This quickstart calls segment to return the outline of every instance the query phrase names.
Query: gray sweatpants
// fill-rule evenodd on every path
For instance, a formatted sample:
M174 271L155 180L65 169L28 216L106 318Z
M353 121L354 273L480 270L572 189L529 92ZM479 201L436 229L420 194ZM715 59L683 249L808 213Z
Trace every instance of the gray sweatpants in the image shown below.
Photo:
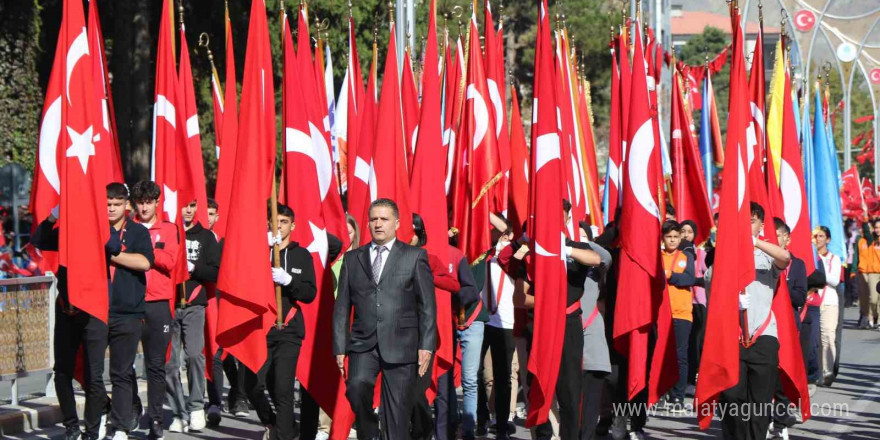
M206 385L205 372L204 341L205 307L196 305L183 308L177 308L171 326L171 345L172 351L170 360L166 365L166 392L168 404L174 417L178 417L187 421L191 412L204 409L204 396ZM181 351L185 355L189 394L185 399L183 386L180 379Z

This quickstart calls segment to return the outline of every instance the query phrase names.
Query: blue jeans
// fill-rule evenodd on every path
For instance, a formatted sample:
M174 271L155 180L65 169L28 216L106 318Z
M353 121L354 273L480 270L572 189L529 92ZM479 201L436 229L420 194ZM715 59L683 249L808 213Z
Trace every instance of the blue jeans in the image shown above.
M457 332L460 344L462 363L461 379L463 391L463 405L461 431L464 438L473 438L475 428L478 392L478 372L484 332L484 322L475 321L467 329Z

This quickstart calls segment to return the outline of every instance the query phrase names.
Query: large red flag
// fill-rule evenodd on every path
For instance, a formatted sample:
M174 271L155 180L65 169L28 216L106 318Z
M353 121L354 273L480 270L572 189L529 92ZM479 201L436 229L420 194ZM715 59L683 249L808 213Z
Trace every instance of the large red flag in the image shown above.
M671 146L673 199L676 209L677 218L695 221L697 228L697 234L694 239L694 243L702 243L709 237L711 229L714 225L713 216L705 185L698 148L691 130L686 101L681 92L682 88L681 84L682 80L677 68L673 65L673 83L672 87L670 131Z
M395 40L391 38L389 43L379 105L373 156L372 171L370 177L370 189L373 201L377 198L387 198L396 202L400 215L400 227L397 232L397 238L404 242L408 243L414 235L412 223L412 211L410 207L409 180L407 170L405 149L407 144L404 138L404 122L402 116L401 91ZM390 35L394 36L394 26L392 22Z
M185 119L185 130L178 130L187 156L182 161L186 166L182 171L189 176L185 178L188 182L188 192L177 197L181 209L195 199L198 205L195 220L208 227L207 202L205 176L198 119L198 109L196 105L192 71L184 27L181 23L180 34L181 45L179 73L179 100L182 119Z
M94 65L90 51L85 18L81 2L65 0L62 18L50 80L46 95L40 137L40 151L35 173L35 190L41 192L35 196L38 220L44 220L55 206L59 206L59 264L67 268L67 288L70 305L107 323L108 317L108 288L104 244L108 237L107 218L104 204L108 174L97 168L109 160L113 143L105 130L100 95L94 88Z
M351 158L353 166L356 155L350 148L355 143L354 138L358 135L360 115L359 110L365 93L361 68L357 47L354 21L353 17L349 17L348 47L349 46L347 67L335 113L335 132L339 154L339 160L337 173L340 180L340 187L344 193L349 187L349 158Z
M167 221L176 224L182 231L182 219L179 209L194 200L192 178L187 142L187 117L183 91L175 67L175 60L173 14L173 1L165 0L163 7L157 51L153 122L152 179L161 189L157 212L157 221ZM176 265L170 276L176 285L188 279L185 253L185 246L179 246Z
M525 136L518 98L515 87L511 85L512 110L510 136L511 164L509 183L509 201L508 218L512 224L516 237L522 234L522 224L527 219L529 202L528 198L529 190L529 152Z
M106 157L98 157L100 166L109 172L108 181L125 183L121 159L115 113L107 66L103 36L98 9L97 0L89 1L88 24L89 51L91 55L94 84L94 90L101 101L102 121L100 128L103 128L103 134L112 138L112 144Z
M413 211L419 214L423 219L428 240L425 246L428 253L439 258L445 268L450 264L448 247L446 239L448 230L447 207L445 203L444 170L439 165L445 160L442 142L441 91L436 25L436 0L431 0L423 77L422 98L417 147L415 151L411 182L413 201ZM450 293L442 289L436 289L438 341L433 372L433 384L436 391L436 379L452 369L454 361L451 301Z
M224 94L224 108L222 132L219 138L217 154L218 166L217 177L215 189L215 198L218 204L220 215L213 229L221 238L225 235L226 226L230 217L229 204L232 190L234 163L236 152L238 129L237 91L233 39L231 24L227 7L225 16L226 30L226 82Z
M625 49L615 50L615 42L612 42L611 56L612 56L610 119L609 128L609 148L606 172L604 200L603 206L605 213L605 222L613 222L616 218L617 210L620 205L622 193L620 189L621 181L622 157L622 117L621 106L622 96L621 71L617 63L618 56L627 57Z
M701 429L706 429L710 425L716 402L721 392L736 385L739 380L739 339L741 335L738 296L754 279L755 273L749 202L752 198L748 170L748 151L755 144L749 145L748 130L751 120L746 91L748 87L742 53L742 34L737 25L734 37L733 59L731 65L729 114L725 156L731 160L723 171L716 252L716 261L725 262L715 266L711 285L712 299L709 305L707 321L706 340L713 342L704 347L699 373L701 378L698 382L695 398L695 406Z
M539 4L538 32L535 62L533 116L531 151L528 235L532 238L533 264L529 269L534 291L539 292L535 297L533 343L528 362L528 369L534 376L529 393L529 409L527 417L527 427L547 422L557 383L565 328L566 288L566 274L565 259L562 247L565 239L562 205L564 186L561 167L561 145L558 127L550 19L546 0Z
M466 81L466 100L463 104L463 112L457 136L458 146L458 155L455 162L456 172L462 175L458 182L466 182L465 185L456 185L454 189L453 224L460 232L458 246L470 262L474 262L487 250L492 246L490 232L489 214L491 207L493 189L501 177L497 140L495 134L495 125L489 105L490 99L486 81L483 59L479 44L475 15L470 23L470 42Z
M160 29L156 59L156 74L153 116L152 179L162 189L157 210L158 221L166 220L175 223L179 216L177 197L182 182L178 182L177 172L179 156L177 131L186 129L178 122L182 118L177 114L183 111L182 99L178 98L178 82L175 59L173 15L173 0L164 0L160 23Z
M504 65L502 29L500 24L496 34L493 17L489 0L485 1L485 24L484 28L485 36L485 64L484 69L489 96L492 106L489 112L494 121L495 130L494 134L496 138L501 176L499 184L495 186L492 192L492 203L490 209L494 212L503 212L508 210L507 183L511 163L506 104L506 89L505 82L506 74Z
M454 164L458 145L456 132L460 110L460 105L464 92L465 85L463 75L465 66L462 43L460 36L456 40L456 50L454 56L450 51L450 45L446 45L445 63L446 71L444 90L444 147L447 153L446 180L446 191L450 204L454 206L452 202L452 189L457 184L453 181L455 168Z
M366 230L368 221L368 208L373 197L370 192L376 190L369 185L372 170L374 138L378 108L376 93L377 48L374 40L372 51L373 55L367 89L359 109L359 126L358 136L349 140L350 156L349 174L348 178L349 188L347 199L349 212L359 224L362 231ZM369 234L361 234L361 244L366 244L370 239Z
M313 144L318 172L324 216L328 232L339 238L343 245L344 250L349 244L345 215L341 202L332 155L328 109L322 78L323 67L316 72L315 64L322 65L320 52L316 56L317 62L313 64L311 50L306 3L303 3L298 14L297 51L296 61L298 70L298 79L303 98L301 105L305 105L309 122L310 134Z
M752 62L749 80L749 86L750 100L749 104L751 120L754 125L755 134L757 143L756 152L756 157L762 168L767 157L767 144L765 127L766 111L765 68L763 49L763 24L761 24L761 28L757 36L752 57Z
M410 176L412 174L413 158L416 147L419 128L419 120L420 116L419 105L419 91L415 81L409 47L404 51L404 57L401 81L401 100L404 123L404 144L407 160L407 169Z
M300 226L293 231L293 238L300 243L312 254L318 294L314 302L300 305L306 329L297 369L297 376L301 383L334 420L332 431L334 439L345 439L353 422L353 414L344 393L345 389L341 375L334 369L335 361L329 350L332 333L330 315L326 311L332 309L334 301L332 275L328 269L328 242L321 200L322 177L317 164L329 159L318 157L330 155L328 150L316 147L310 135L310 127L300 88L302 82L298 81L294 49L286 14L282 12L283 54L283 79L282 104L284 135L283 139L285 155L283 175L287 198L286 203L295 211Z
M618 297L619 304L629 304L615 309L614 342L618 352L629 356L629 381L627 385L627 395L632 398L649 384L649 405L678 378L676 368L669 368L668 356L670 347L669 341L671 318L658 242L660 235L660 197L663 187L659 141L655 136L649 103L648 84L639 26L637 24L634 42L635 47L633 60L631 101L629 106L627 159L622 188L623 194L620 222L621 240ZM657 341L655 346L650 378L646 378L648 358L648 334L655 322L657 326Z
M220 345L252 371L257 371L264 364L267 355L266 336L276 317L275 296L267 254L266 233L268 221L266 208L274 178L275 153L276 149L273 73L265 5L263 0L252 0L241 102L240 129L235 156L228 158L233 165L233 180L228 212L248 215L229 215L218 283L221 292L217 338Z
M580 137L573 112L575 103L572 99L571 86L567 76L568 72L567 60L569 55L564 39L564 34L562 30L555 32L556 49L554 53L557 106L561 124L562 169L566 184L566 192L565 197L572 204L570 221L566 226L569 236L573 239L578 238L576 225L586 217L585 188L579 157L580 153Z

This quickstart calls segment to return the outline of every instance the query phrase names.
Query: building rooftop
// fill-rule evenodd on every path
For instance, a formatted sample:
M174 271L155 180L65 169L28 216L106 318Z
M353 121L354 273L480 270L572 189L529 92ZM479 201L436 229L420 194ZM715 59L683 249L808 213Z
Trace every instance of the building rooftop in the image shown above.
M670 19L671 25L671 32L673 36L682 35L694 35L703 33L705 28L710 26L720 29L726 33L731 35L731 21L730 16L699 11L690 11L678 10L673 13ZM757 22L749 22L746 25L746 34L757 34L759 30L759 26ZM779 27L764 25L764 34L775 34L780 32Z

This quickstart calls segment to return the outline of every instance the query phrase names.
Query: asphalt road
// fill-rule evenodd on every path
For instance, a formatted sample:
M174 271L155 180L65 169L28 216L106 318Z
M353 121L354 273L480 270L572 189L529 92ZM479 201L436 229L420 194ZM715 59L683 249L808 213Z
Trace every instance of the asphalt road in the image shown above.
M855 330L855 322L858 316L858 308L846 309L846 319L843 337L843 348L840 374L832 387L818 388L812 399L815 416L806 422L790 430L790 439L880 439L880 330ZM694 415L674 415L661 411L649 415L646 432L648 438L665 439L669 438L698 439L720 437L720 422L716 419L708 430L700 432ZM263 427L252 410L249 418L224 417L219 427L183 434L166 433L166 440L188 439L262 439ZM18 439L56 439L62 432L60 425L49 429L3 438ZM530 439L529 432L522 427L522 421L517 421L519 425L513 439ZM146 438L146 430L137 430L129 438ZM166 420L171 420L168 411Z

